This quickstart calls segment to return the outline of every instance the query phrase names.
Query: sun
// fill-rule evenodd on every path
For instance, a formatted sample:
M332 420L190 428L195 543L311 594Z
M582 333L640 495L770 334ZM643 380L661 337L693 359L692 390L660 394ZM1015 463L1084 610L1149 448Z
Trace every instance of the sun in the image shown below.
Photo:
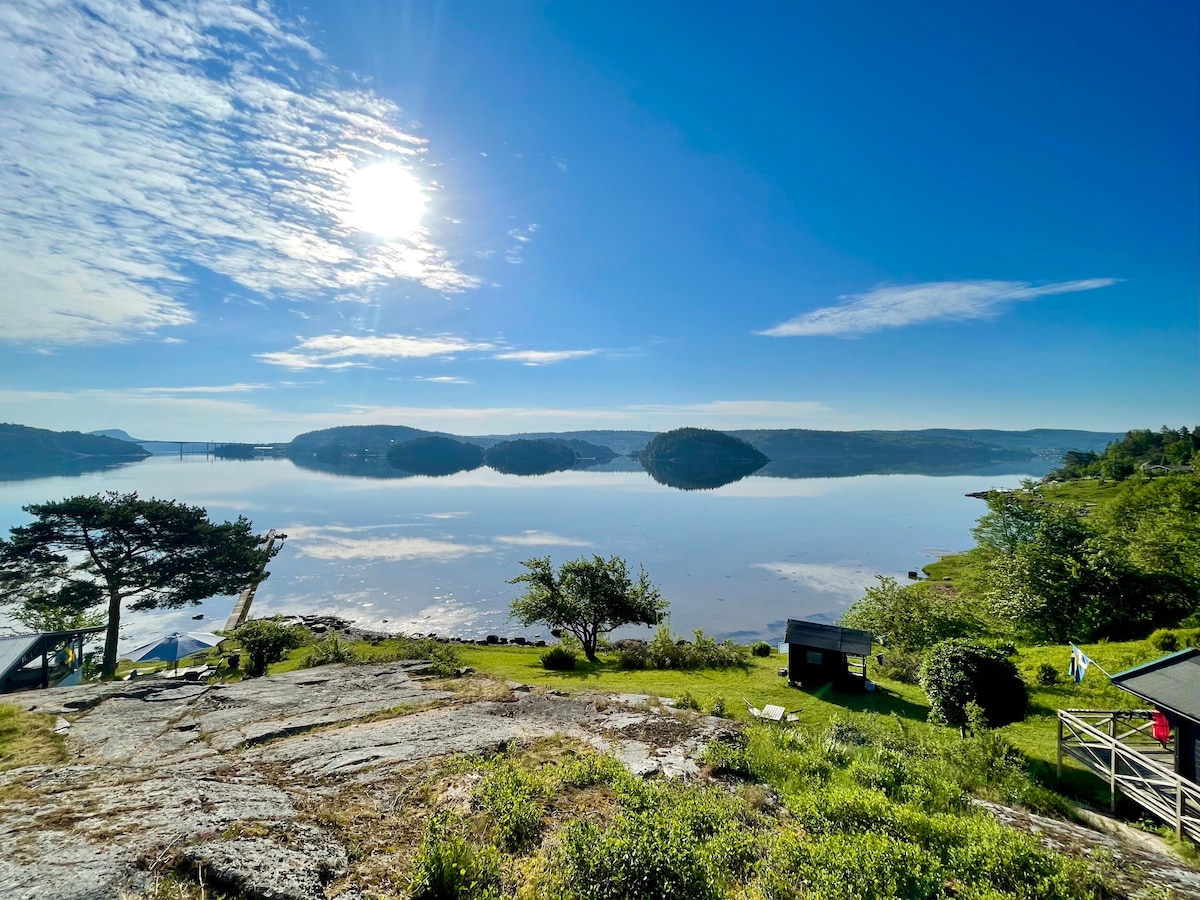
M348 179L349 205L346 222L353 227L386 239L409 238L419 230L427 198L411 171L395 164L383 163L357 170Z

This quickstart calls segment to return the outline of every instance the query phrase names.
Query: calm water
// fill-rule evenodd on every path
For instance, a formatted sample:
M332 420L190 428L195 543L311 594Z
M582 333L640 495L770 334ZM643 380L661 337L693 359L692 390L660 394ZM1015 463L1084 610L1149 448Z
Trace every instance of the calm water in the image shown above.
M1019 484L1021 475L952 476L874 475L833 479L785 479L752 476L713 491L683 492L654 483L644 472L573 471L530 477L502 475L486 468L443 478L368 479L340 477L298 468L287 460L233 461L160 457L129 466L75 477L53 477L0 483L0 529L28 521L22 504L105 490L129 491L204 505L215 519L245 514L260 531L277 528L290 535L256 598L253 614L323 612L386 629L463 636L523 633L506 621L508 603L519 591L506 581L524 571L519 561L548 554L556 563L584 554L619 555L645 568L670 602L673 629L685 634L698 627L719 636L780 641L787 617L836 617L878 573L902 577L941 553L971 546L970 529L985 507L965 492ZM125 615L127 647L169 630L222 628L233 598L213 598L197 608Z

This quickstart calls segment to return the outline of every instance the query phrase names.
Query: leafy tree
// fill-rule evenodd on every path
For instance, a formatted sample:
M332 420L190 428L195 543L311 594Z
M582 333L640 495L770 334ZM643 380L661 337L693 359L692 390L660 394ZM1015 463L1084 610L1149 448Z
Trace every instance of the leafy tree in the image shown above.
M1014 664L999 651L972 640L962 639L949 639L937 644L928 651L921 669L920 682L929 699L932 720L964 728L968 725L969 713L968 705L974 703L982 709L989 726L998 727L1024 718L1028 701L1027 688Z
M866 588L864 596L854 603L841 618L841 625L871 631L876 637L886 639L887 646L900 650L922 650L938 641L951 637L960 637L979 630L979 622L966 603L952 592L939 590L940 585L925 584L902 586L894 578L877 576L878 584Z
M216 595L235 593L247 584L267 578L266 563L279 551L275 545L263 546L247 518L217 524L209 520L205 508L164 500L139 498L137 493L108 492L25 506L35 520L29 525L12 527L10 540L0 542L0 600L22 603L25 608L60 609L66 614L83 614L106 603L107 628L101 676L110 679L115 671L122 606L128 602L130 609L175 608Z
M265 674L270 664L282 660L287 651L301 646L307 634L302 626L285 624L277 618L250 620L234 632L235 637L249 657L246 673L248 677L257 677Z
M595 662L599 637L625 625L637 624L654 625L660 623L667 604L642 568L636 579L630 577L625 560L615 556L606 560L597 555L590 558L584 557L562 564L556 574L548 556L521 562L530 571L508 581L527 585L527 592L511 602L511 617L526 627L540 621L553 628L566 630L578 639L588 660Z

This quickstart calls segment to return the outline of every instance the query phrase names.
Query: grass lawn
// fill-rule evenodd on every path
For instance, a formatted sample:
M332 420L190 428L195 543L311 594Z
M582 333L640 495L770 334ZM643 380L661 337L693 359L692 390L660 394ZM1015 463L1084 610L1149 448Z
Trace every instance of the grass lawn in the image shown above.
M1091 479L1081 479L1071 481L1044 485L1040 489L1041 495L1048 500L1081 503L1093 503L1108 499L1119 492L1124 483L1109 480Z

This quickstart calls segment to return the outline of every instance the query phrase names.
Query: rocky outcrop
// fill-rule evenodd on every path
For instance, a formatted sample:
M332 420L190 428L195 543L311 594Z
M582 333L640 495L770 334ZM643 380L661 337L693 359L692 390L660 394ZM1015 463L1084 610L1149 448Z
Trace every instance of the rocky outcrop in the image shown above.
M533 691L520 685L468 682L460 695L422 677L423 662L324 667L224 685L152 680L33 692L13 697L26 709L68 719L68 765L23 767L0 774L0 896L14 900L107 900L125 893L136 895L155 874L168 867L186 869L190 877L229 892L263 900L318 900L347 869L347 851L336 835L311 819L310 810L352 785L383 785L415 765L453 753L480 753L550 735L569 736L614 753L641 774L695 775L695 755L728 722L696 716L678 724L666 710L629 704L618 698L570 697Z

